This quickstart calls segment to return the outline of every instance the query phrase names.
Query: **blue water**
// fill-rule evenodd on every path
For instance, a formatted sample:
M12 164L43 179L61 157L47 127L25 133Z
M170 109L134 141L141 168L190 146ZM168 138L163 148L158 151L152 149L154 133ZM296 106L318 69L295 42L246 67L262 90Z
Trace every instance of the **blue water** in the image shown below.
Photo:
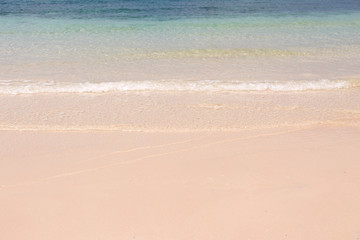
M0 80L19 80L69 82L111 82L145 80L211 80L242 81L296 81L300 80L321 81L325 79L346 79L360 74L360 0L227 0L221 1L179 0L60 0L0 0Z
M253 15L271 15L275 16L280 15L298 15L320 13L339 12L360 11L360 1L356 0L223 0L219 1L211 0L114 0L2 0L0 3L0 15L5 16L13 15L24 16L23 15L52 18L79 18L83 19L96 18L127 19L152 19L163 20L183 18L214 17L218 17L229 16L233 17Z

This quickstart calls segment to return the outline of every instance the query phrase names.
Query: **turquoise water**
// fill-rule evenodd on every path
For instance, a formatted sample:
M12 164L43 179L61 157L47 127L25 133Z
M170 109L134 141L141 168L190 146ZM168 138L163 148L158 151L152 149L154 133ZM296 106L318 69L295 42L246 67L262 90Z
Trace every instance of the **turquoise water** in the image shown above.
M2 0L0 3L0 15L7 16L11 16L15 15L22 16L26 15L47 18L67 18L84 19L101 18L121 20L128 19L145 19L162 20L192 18L202 18L231 16L236 17L241 16L258 15L262 16L267 15L279 16L280 15L298 15L335 12L345 13L351 11L356 11L360 10L360 3L356 0L304 0L300 1L294 0L227 0L220 1L206 0Z
M76 1L43 0L39 1L7 1L0 2L0 92L9 92L9 86L18 90L38 86L66 87L60 83L75 84L75 89L82 88L74 83L95 83L122 82L109 90L120 90L124 83L140 82L138 89L142 89L144 81L154 82L153 86L146 89L154 90L154 86L162 88L171 81L172 89L190 89L188 81L195 81L191 88L208 84L216 89L231 85L236 91L243 82L256 85L252 89L271 89L256 84L281 85L285 89L291 82L292 89L311 89L312 87L303 87L303 81L308 81L308 86L318 83L326 88L349 86L338 82L360 76L360 2L353 0L342 1L338 0L324 1L317 0L297 1L274 0L256 1L198 1L190 0L168 1L163 0L151 1L80 0ZM93 90L103 85L91 85ZM188 85L181 85L184 81Z

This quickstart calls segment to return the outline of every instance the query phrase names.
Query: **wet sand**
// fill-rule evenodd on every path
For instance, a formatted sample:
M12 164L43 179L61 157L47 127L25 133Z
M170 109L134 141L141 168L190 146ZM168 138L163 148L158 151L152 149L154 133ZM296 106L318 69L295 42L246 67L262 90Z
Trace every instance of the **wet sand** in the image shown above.
M0 230L2 239L88 239L175 239L301 239L327 240L360 239L360 169L358 165L360 153L360 131L358 127L316 124L303 127L277 128L242 131L162 132L133 132L99 131L77 132L25 131L0 131L0 174Z
M269 129L281 127L293 127L310 126L316 124L328 124L360 127L360 91L358 87L348 89L325 90L319 91L292 91L276 92L272 91L208 92L174 91L152 91L95 93L67 94L63 93L35 94L0 95L0 130L28 130L35 131L39 130L56 131L134 131L157 132L185 132L208 131L239 131L251 129Z

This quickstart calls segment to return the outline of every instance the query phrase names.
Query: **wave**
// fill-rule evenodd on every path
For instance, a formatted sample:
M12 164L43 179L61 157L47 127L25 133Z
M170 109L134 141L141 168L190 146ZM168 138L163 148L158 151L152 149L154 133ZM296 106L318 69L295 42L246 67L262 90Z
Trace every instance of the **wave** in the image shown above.
M294 51L274 49L258 48L248 49L244 48L224 49L214 49L208 48L206 49L195 49L179 50L157 51L145 52L128 54L124 54L123 57L134 58L195 58L203 58L230 57L253 56L283 56L281 57L290 56L309 56L314 54L307 50ZM326 50L329 52L331 50Z
M76 83L45 81L19 80L0 80L0 94L5 95L30 94L65 93L73 93L77 94L86 93L103 93L114 92L159 91L163 92L170 91L210 92L233 91L231 92L252 91L283 91L281 92L292 91L321 90L330 90L350 88L352 86L349 81L333 81L324 79L316 81L290 81L256 82L232 81L209 80L189 81L170 80L154 81L131 81L109 82L101 82L97 83L91 82L80 82Z

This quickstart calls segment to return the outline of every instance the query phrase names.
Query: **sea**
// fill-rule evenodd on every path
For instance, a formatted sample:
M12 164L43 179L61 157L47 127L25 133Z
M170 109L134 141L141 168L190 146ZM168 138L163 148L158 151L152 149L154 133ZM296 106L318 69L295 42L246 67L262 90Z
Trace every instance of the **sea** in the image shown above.
M360 1L356 0L212 0L0 0L0 94L77 93L91 92L144 91L292 91L347 88L357 84L355 79L360 75Z
M40 126L46 129L97 128L121 129L146 128L175 128L179 126L193 128L226 126L238 128L266 123L269 126L285 124L312 122L334 121L345 115L350 119L359 118L360 108L358 103L360 80L360 0L142 0L0 0L0 129L36 129Z

